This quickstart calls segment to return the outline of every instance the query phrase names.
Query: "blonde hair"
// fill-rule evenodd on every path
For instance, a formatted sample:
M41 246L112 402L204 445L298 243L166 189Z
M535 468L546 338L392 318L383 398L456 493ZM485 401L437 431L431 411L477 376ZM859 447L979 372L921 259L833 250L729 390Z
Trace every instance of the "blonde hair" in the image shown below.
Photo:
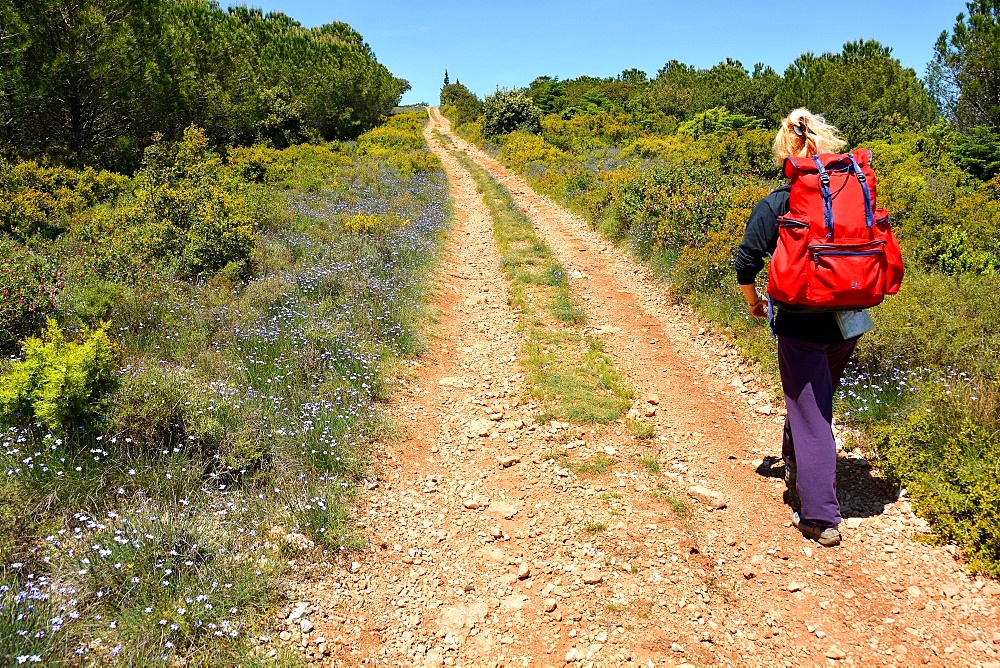
M846 141L841 138L836 127L827 123L821 115L815 114L804 108L797 108L781 121L781 126L774 140L773 149L775 162L780 166L788 156L806 157L819 153L836 153L846 145Z

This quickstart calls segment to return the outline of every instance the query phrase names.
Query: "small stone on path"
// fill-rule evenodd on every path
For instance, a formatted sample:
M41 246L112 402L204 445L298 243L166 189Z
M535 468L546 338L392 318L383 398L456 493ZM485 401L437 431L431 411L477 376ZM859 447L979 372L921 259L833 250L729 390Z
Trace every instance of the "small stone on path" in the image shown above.
M521 461L520 456L513 455L511 456L501 456L498 460L502 468L507 468Z
M489 511L496 513L507 519L510 519L517 514L518 510L517 507L510 503L499 501L494 501L489 504Z
M720 493L703 486L695 485L688 488L688 493L694 498L710 506L714 509L724 508L727 504L725 497Z
M824 652L824 656L830 659L837 660L841 660L847 658L846 653L840 649L835 645L833 645Z

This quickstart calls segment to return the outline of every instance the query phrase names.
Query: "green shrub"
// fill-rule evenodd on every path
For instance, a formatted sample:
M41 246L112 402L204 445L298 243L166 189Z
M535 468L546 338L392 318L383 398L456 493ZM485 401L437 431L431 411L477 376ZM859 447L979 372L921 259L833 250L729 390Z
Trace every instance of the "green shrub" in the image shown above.
M99 202L110 201L126 187L128 179L120 175L88 168L78 172L61 166L44 166L32 161L25 161L12 164L0 157L0 230L23 240L35 235L53 238L67 230L72 216Z
M55 265L54 261L31 251L26 247L12 240L0 237L0 327L0 355L14 352L19 341L26 337L38 334L44 325L46 317L52 314L55 306L56 296L63 285L63 273Z
M81 277L69 281L65 290L61 292L57 303L60 314L60 320L65 324L89 326L96 326L105 321L114 321L122 325L132 324L114 316L121 314L121 308L126 301L129 288L123 284L91 276Z
M671 137L643 136L626 145L622 150L621 157L628 158L633 157L649 159L654 158L670 159L674 157L682 156L684 152L690 145L690 141L685 138L677 137Z
M725 107L716 107L697 114L692 118L681 123L676 131L678 135L697 139L705 135L714 134L724 135L737 130L758 129L761 125L763 120L742 114L729 112Z
M780 177L781 168L774 163L773 148L774 133L768 130L753 129L741 132L730 132L723 137L715 149L715 153L723 171L734 174L753 174L768 178Z
M428 118L424 112L407 112L392 116L385 125L376 128L360 136L358 140L357 147L360 154L373 157L404 174L412 174L440 169L440 160L429 151L422 135L422 127Z
M493 95L487 96L483 104L483 133L486 138L490 139L505 135L517 130L533 134L540 134L542 130L541 125L542 113L534 104L530 97L522 91L513 90L509 91L498 91Z
M125 376L114 398L114 405L109 415L107 431L114 435L120 449L127 443L132 454L148 458L180 452L198 455L205 467L214 470L221 466L237 470L257 469L265 464L270 455L262 435L259 415L247 404L231 401L224 397L225 390L217 384L211 387L188 370L181 368L166 370L146 368Z
M483 104L467 87L459 83L444 85L441 91L440 100L442 111L457 127L474 121L482 114Z
M969 134L956 134L952 140L949 152L955 164L970 174L980 179L987 180L995 176L1000 169L1000 133L986 126L978 126L971 129Z
M669 273L672 292L683 297L695 295L713 294L720 290L728 289L734 282L732 266L735 250L734 239L741 238L753 206L768 193L768 187L758 184L751 184L734 192L729 208L718 227L708 232L701 244L681 248L675 263Z
M701 245L711 231L719 227L731 206L732 197L738 183L734 177L723 176L718 169L708 165L682 165L675 168L659 168L642 173L622 190L615 214L624 229L636 226L651 230L656 247L672 251Z
M907 360L912 367L947 368L959 369L980 378L997 379L1000 354L1000 302L993 297L1000 291L1000 274L979 276L966 274L951 277L909 268L899 294L888 298L871 312L877 328L860 339L857 358L867 367L875 368L884 360Z
M521 170L525 169L530 165L536 165L551 166L565 159L569 159L569 156L559 149L546 142L542 137L524 132L515 131L509 134L506 138L499 154L500 160L514 169Z
M967 230L949 225L939 225L930 229L917 247L916 252L918 258L924 266L935 268L945 274L951 275L965 273L984 274L994 272L1000 269L1000 258L985 250L973 248Z
M421 127L427 118L426 114L418 112L408 112L393 116L386 123L363 134L357 139L357 146L360 153L365 154L387 154L391 152L401 152L427 149L421 133Z
M1000 577L1000 441L996 438L998 426L995 398L981 393L969 385L940 382L924 404L912 412L903 424L882 426L874 431L873 443L884 462L883 468L910 492L919 513L930 521L935 533L946 541L953 541L963 546L971 569Z
M95 246L99 266L114 273L156 264L174 268L184 278L214 274L231 263L246 265L257 243L258 228L267 215L268 203L262 193L224 167L218 155L208 150L205 132L193 126L187 129L182 140L175 143L159 141L147 148L143 164L135 180L135 189L130 198L113 208L98 211L80 233L81 238Z
M47 329L42 338L29 338L24 345L24 359L13 363L0 382L0 422L9 425L39 427L56 436L64 436L86 427L94 427L107 408L109 396L117 384L114 365L114 351L103 328L83 332L77 340L67 342L54 320L49 320Z
M237 147L229 149L226 153L226 163L236 174L240 179L253 183L269 183L277 181L286 176L290 170L290 166L282 159L284 152L262 145L257 145L250 147Z

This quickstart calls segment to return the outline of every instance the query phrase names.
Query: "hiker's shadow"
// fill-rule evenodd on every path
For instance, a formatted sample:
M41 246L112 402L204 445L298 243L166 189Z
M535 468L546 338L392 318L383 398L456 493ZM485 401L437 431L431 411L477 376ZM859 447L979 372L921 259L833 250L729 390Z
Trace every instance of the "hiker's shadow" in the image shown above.
M837 493L843 518L880 516L887 505L896 501L899 496L899 487L880 477L874 475L870 464L865 460L838 456L837 467ZM765 457L755 471L764 478L784 479L784 461L778 457ZM782 502L798 511L799 505L798 494L792 489L785 489Z

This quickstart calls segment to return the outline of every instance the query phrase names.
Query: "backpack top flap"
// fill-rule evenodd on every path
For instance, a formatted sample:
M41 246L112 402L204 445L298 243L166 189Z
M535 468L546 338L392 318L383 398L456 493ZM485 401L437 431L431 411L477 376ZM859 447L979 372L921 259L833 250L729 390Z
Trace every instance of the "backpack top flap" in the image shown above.
M855 160L864 171L869 171L863 168L870 168L872 157L870 149L864 148L859 148L852 152L843 154L823 153L807 157L791 156L785 159L783 166L783 172L785 177L790 179L801 173L818 173L818 168L815 158L817 157L825 169L833 171L846 170L850 164L850 156L853 155Z
M875 222L876 190L874 173L871 168L871 152L867 149L859 149L851 153L839 154L825 153L807 157L788 157L784 164L784 171L791 184L791 193L787 217L805 223L825 228L827 238L833 238L836 229L837 236L857 237L869 234Z

